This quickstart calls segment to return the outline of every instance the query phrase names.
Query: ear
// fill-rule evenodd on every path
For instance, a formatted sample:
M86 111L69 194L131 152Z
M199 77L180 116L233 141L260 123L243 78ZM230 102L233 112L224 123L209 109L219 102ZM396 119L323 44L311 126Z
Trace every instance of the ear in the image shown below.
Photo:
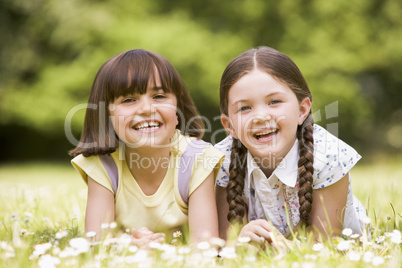
M221 114L221 122L224 127L229 134L236 139L238 139L238 137L236 133L233 128L231 120L227 115L223 114Z
M300 102L299 110L299 114L298 125L302 125L305 119L306 119L310 112L311 108L311 102L309 98L307 97Z
M179 125L179 116L177 112L176 115L176 126Z

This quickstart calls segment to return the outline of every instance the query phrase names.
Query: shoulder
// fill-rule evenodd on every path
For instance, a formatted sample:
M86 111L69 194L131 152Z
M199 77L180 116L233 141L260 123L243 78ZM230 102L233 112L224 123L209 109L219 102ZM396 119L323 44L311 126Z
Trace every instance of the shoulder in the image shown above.
M214 145L215 148L225 153L227 151L231 151L232 144L233 140L233 137L229 135L221 141Z
M224 154L217 149L210 143L198 138L186 136L177 131L175 135L176 135L175 139L172 143L172 150L176 152L179 156L183 156L183 154L194 156L194 154L197 158L202 157L218 157L220 160Z
M222 153L224 154L225 158L223 162L218 175L216 184L222 187L226 187L228 183L229 179L229 169L231 153L232 149L233 138L232 136L228 136L220 142L216 144L215 145L214 147Z
M197 177L201 179L201 183L213 170L216 174L218 170L221 166L224 158L224 154L215 148L212 144L196 138L186 136L179 134L176 139L177 142L173 143L171 151L176 155L177 167L180 171L180 173L191 172L193 180Z
M103 165L101 160L101 156L97 155L93 155L88 157L85 157L81 154L72 159L71 162L74 167L77 168L83 169L88 171L94 169L98 169L103 168ZM116 151L109 155L113 156L112 157L115 163L118 161L120 161L118 155L118 148Z
M99 157L96 155L91 156L89 157L85 157L81 154L72 159L71 162L73 166L77 169L89 170L95 168L101 164Z
M99 156L97 155L92 156L88 157L84 157L83 155L79 155L74 158L71 161L72 164L77 171L85 182L88 183L88 177L91 177L95 181L113 192L110 179L107 171L101 161Z
M225 155L225 161L223 162L228 162L225 164L229 165L230 161L230 157L232 149L233 137L229 135L224 139L218 143L214 145L215 148Z
M316 189L322 188L330 185L336 182L345 176L351 169L361 158L361 157L356 150L338 138L319 125L314 125L314 181L313 188Z
M199 139L191 138L184 136L178 146L179 150L177 153L178 169L178 178L179 184L181 184L189 178L189 183L184 183L184 186L189 185L188 193L191 195L208 177L212 172L215 179L224 159L224 154L215 148L209 143ZM187 192L185 189L181 191ZM179 188L182 186L178 184Z

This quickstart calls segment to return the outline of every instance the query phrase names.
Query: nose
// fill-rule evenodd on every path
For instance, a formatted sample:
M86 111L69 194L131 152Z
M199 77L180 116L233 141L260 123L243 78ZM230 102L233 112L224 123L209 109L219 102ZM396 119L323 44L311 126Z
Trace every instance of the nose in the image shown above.
M143 114L148 115L152 113L152 103L149 97L145 95L144 96L140 96L142 97L139 99L138 113L140 114Z
M255 113L253 115L252 122L256 124L260 123L264 123L272 120L273 116L271 113L269 108L267 107L259 107L255 109Z

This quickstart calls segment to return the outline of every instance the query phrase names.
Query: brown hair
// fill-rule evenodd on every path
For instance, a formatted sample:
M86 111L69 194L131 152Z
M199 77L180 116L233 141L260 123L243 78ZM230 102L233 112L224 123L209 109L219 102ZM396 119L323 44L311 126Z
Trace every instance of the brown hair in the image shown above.
M279 81L286 84L295 94L299 102L308 97L312 102L312 96L305 80L299 69L293 61L286 55L270 47L259 47L244 52L231 61L222 75L220 87L220 109L223 114L228 115L228 94L230 89L240 78L256 69L263 71L269 74ZM313 136L313 119L310 111L309 115L305 120L302 125L298 126L297 133L299 150L298 173L298 183L300 188L298 192L300 207L300 220L302 224L309 225L309 217L312 206L313 160L314 145ZM246 210L246 205L242 197L245 175L247 150L239 140L233 138L230 167L229 182L227 186L227 199L229 206L228 220L232 222L237 222L241 224Z
M204 125L187 88L178 73L168 60L162 56L156 53L140 49L134 49L116 55L104 63L99 70L94 80L86 111L83 129L80 141L76 148L69 152L70 155L75 156L82 154L86 157L93 155L109 154L115 151L119 142L118 138L109 119L110 116L108 107L116 98L134 93L138 93L142 94L146 93L150 79L155 80L155 67L159 76L164 91L175 94L177 101L177 107L179 124L175 127L181 130L182 133L191 136L201 138L204 133Z

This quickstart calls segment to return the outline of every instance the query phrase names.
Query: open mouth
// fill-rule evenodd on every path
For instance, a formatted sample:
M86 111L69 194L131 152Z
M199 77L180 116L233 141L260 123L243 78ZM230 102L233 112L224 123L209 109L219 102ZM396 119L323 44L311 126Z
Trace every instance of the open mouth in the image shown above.
M161 123L154 121L150 121L146 122L141 122L133 126L135 127L132 127L136 130L145 130L156 129L160 127L161 125Z
M272 138L278 133L278 129L273 129L275 130L270 130L266 131L258 132L253 135L257 140L268 139Z

